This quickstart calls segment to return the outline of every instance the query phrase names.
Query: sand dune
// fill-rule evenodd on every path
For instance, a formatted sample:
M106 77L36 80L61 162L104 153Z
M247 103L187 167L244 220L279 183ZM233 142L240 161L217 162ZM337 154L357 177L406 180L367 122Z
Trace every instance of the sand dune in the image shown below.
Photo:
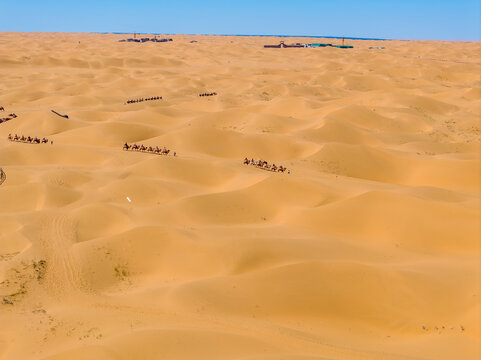
M0 165L8 177L0 187L0 342L0 359L17 360L109 359L217 359L338 360L479 359L480 351L481 152L479 43L351 41L355 49L264 49L261 45L281 40L274 38L175 35L173 43L118 43L124 34L0 33L0 106L19 117L0 124ZM286 166L291 173L272 172L241 164L245 156ZM171 148L169 156L121 150L124 142ZM48 137L50 143L37 145L6 140L9 134ZM126 100L162 96L162 100L126 104ZM198 97L200 93L216 91L218 96ZM292 38L286 42L308 42L312 40ZM68 120L51 112L69 115Z

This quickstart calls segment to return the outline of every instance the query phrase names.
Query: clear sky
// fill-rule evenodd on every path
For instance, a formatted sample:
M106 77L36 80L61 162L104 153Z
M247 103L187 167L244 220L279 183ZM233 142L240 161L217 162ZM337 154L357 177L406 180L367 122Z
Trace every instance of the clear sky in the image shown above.
M406 39L481 40L481 0L395 0L391 1L371 0L211 0L146 0L142 1L108 0L0 0L0 31L51 31L74 32L125 32L202 34L291 35L312 35Z

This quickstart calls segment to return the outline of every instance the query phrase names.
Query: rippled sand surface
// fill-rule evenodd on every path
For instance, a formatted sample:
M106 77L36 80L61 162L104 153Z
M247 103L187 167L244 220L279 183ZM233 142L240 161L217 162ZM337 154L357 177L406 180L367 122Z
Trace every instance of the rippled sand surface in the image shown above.
M278 42L276 38L203 36L175 36L172 43L119 43L124 35L16 33L0 33L0 117L13 113L19 117L0 124L0 164L7 177L0 190L0 360L135 359L409 360L420 359L480 359L481 124L480 43L349 41L355 49L264 49L262 44ZM241 164L245 156L286 166L291 173L274 173ZM171 148L168 157L122 150L124 142ZM32 144L7 141L8 133L49 138L49 144ZM126 100L160 95L164 99L125 105ZM283 39L287 42L309 42L313 39ZM198 97L202 92L217 92L218 96Z

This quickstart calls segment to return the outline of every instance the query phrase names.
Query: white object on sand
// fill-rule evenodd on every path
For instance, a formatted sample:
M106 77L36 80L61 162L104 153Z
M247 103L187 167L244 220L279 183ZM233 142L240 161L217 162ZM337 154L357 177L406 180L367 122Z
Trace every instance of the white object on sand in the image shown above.
M131 202L131 200L127 195L126 199L130 202Z

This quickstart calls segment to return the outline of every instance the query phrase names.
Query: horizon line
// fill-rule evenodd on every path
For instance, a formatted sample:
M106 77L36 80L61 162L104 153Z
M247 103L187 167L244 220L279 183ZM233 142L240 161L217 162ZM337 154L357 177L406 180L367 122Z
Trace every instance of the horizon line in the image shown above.
M17 33L61 33L84 34L104 34L125 35L129 34L150 35L169 35L206 36L227 36L250 37L272 37L295 38L318 38L341 39L353 40L372 41L432 41L455 42L481 42L481 39L477 40L469 39L459 39L455 40L451 39L407 39L385 38L367 37L345 36L314 35L300 35L278 34L231 34L209 33L164 33L146 32L102 31L41 31L37 30L27 31L3 30L0 33L10 33L8 32Z

